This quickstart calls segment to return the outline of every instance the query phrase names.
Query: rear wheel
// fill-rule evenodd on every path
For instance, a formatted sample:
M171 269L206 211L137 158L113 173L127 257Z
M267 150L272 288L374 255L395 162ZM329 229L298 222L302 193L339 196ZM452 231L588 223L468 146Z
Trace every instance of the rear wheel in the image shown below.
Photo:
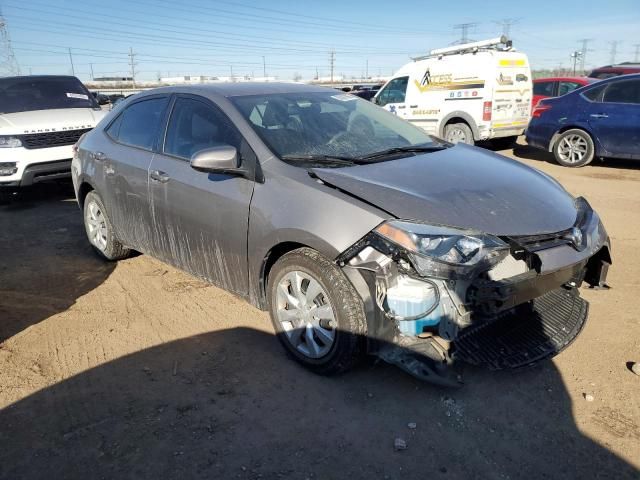
M562 133L558 138L554 145L553 150L554 156L557 162L561 165L569 167L581 167L587 165L593 160L595 151L593 141L588 133L579 129L571 129Z
M273 265L268 280L268 293L271 318L279 340L290 355L298 362L318 374L329 375L347 371L359 360L366 331L366 321L362 301L352 285L337 266L311 248L302 248L286 254Z
M84 223L87 236L91 244L100 255L109 260L117 260L125 258L130 255L130 250L122 245L115 236L112 226L108 217L103 203L100 197L95 191L91 191L87 195L84 202Z
M444 134L445 140L451 143L464 143L472 145L474 144L473 134L470 127L465 123L452 123L445 126Z

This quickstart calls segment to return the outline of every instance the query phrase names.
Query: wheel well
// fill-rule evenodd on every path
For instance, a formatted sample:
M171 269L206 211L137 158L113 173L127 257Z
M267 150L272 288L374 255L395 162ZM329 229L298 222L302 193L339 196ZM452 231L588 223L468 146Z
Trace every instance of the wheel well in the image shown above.
M80 186L78 190L78 201L82 209L84 206L84 201L89 192L93 191L94 189L92 185L86 182L83 182Z
M446 123L445 122L445 127L450 124L455 123L463 123L470 127L470 126L466 120L460 117L453 117L449 119L448 119Z
M593 143L595 150L596 144L594 136L588 130L583 127L574 125L567 125L569 126L564 126L560 129L553 135L549 144L548 152L553 152L553 149L557 141L559 136L565 132L573 129L580 130L587 134L591 139ZM595 151L594 154L595 156Z
M263 261L260 278L260 287L261 303L266 306L267 305L266 298L266 292L269 273L274 264L283 256L289 252L299 248L308 247L307 245L295 242L283 242L275 246L268 252Z

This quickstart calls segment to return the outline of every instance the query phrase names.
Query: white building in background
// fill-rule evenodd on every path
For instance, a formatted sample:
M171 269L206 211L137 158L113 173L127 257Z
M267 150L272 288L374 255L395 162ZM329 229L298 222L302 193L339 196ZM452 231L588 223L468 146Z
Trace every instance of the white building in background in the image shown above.
M160 83L169 85L186 84L218 83L221 82L272 82L277 80L277 77L262 77L240 76L202 76L184 75L186 76L164 77L160 77Z

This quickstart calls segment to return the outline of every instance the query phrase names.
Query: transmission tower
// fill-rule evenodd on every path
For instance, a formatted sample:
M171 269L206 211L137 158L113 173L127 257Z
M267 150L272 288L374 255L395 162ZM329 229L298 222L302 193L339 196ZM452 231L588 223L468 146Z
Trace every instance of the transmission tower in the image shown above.
M470 23L465 23L454 25L452 29L461 31L461 36L459 40L453 43L462 44L468 43L473 40L468 38L468 33L471 28L477 26L477 22L468 22Z
M12 47L6 21L0 9L0 76L7 76L20 75L20 69Z
M610 65L614 65L616 60L617 50L618 45L622 42L618 41L613 41L609 43L611 44L610 56Z
M635 51L634 56L634 62L639 62L640 60L640 44L634 44Z
M578 40L581 44L580 52L582 52L582 56L580 58L580 70L584 75L585 69L586 57L588 52L592 52L594 50L589 48L588 49L588 44L593 41L593 39L585 38L585 39Z
M502 26L502 34L508 38L510 38L511 27L520 21L518 20L520 19L512 18L507 18L497 21L493 22L495 23L501 26Z
M331 83L333 83L334 79L335 56L335 51L331 50L329 53L330 73Z

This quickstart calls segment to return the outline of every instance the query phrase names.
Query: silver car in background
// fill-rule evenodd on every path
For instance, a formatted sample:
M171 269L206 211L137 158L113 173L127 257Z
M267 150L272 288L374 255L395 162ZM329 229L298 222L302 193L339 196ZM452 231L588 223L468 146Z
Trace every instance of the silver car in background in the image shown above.
M71 170L89 241L109 261L124 258L133 250L143 252L243 297L257 307L269 311L279 339L294 359L317 373L330 374L348 370L365 353L375 355L423 379L454 386L460 379L456 366L466 362L497 368L524 366L556 354L578 335L587 317L587 304L577 292L583 281L602 287L611 261L609 239L598 216L583 198L573 198L553 179L535 169L485 150L443 142L367 101L345 93L314 86L272 83L268 84L233 84L159 88L128 98L79 141Z

